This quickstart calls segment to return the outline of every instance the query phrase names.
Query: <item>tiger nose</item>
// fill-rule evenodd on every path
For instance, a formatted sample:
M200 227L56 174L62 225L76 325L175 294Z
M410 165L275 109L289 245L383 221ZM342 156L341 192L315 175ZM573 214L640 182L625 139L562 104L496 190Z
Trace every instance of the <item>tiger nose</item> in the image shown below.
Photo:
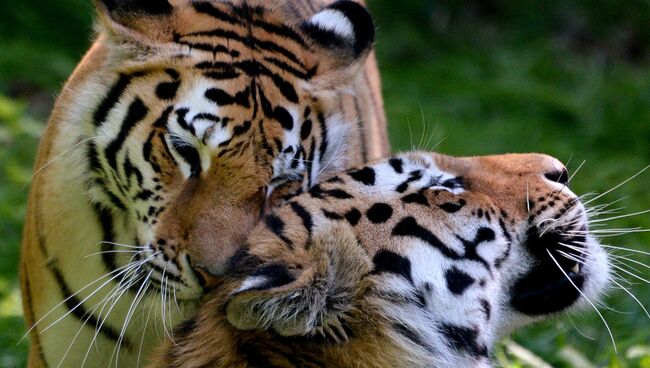
M569 177L567 169L563 167L559 170L554 170L544 173L544 177L549 180L560 184L567 185L569 181Z
M566 167L557 159L551 156L542 154L531 154L528 157L530 165L529 168L532 172L543 176L548 181L556 184L567 185L570 179Z

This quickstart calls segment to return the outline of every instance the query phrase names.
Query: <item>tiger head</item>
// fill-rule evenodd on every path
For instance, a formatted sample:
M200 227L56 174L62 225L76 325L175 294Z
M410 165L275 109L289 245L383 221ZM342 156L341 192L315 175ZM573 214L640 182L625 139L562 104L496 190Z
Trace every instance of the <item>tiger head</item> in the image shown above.
M196 319L184 324L164 353L167 365L221 367L230 358L253 365L272 366L286 360L287 366L356 367L490 367L489 356L494 342L518 326L592 303L602 292L610 274L606 253L589 231L586 210L577 196L568 189L568 172L558 160L541 154L522 154L461 158L421 152L403 154L336 176L317 185L304 194L290 198L255 229L244 248L231 258L229 280L218 285Z
M310 186L321 175L346 166L346 123L338 112L338 93L355 79L370 50L374 34L373 22L364 7L351 1L338 1L316 12L308 19L298 19L299 12L283 2L250 1L138 1L104 0L98 3L100 38L89 55L103 54L101 66L91 65L95 69L77 93L84 107L70 109L88 117L88 157L92 174L89 183L92 199L101 211L115 214L113 233L135 234L128 242L149 247L146 253L137 255L152 272L152 278L160 282L165 275L180 299L195 298L202 293L201 278L192 268L214 275L222 273L225 262L257 222L270 202L295 182ZM89 96L98 96L91 111L87 108ZM113 263L127 262L129 258L120 256Z

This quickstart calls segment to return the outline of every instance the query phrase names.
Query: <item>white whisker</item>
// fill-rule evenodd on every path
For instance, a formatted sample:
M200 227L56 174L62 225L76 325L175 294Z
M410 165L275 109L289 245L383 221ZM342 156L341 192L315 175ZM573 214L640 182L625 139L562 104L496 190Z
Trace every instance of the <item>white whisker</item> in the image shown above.
M593 302L584 294L582 290L576 286L572 279L567 275L555 258L547 248L546 250L549 256L566 278L576 290L579 294L583 296L586 301L592 306L603 322L608 332L612 342L615 353L618 353L618 349L617 349L614 337L610 328L604 317Z
M644 172L649 168L650 168L650 165L648 165L632 176L610 189L600 194L595 197L590 199L587 201L583 202L583 206L606 195L611 192L615 190L632 180L640 175Z

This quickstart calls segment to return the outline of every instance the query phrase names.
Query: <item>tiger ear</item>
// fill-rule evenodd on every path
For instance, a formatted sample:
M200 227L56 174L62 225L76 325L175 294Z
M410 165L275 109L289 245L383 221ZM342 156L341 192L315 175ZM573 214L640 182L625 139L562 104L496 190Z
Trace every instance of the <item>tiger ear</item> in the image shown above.
M324 8L302 23L300 27L319 57L314 81L320 89L327 89L345 85L364 63L372 47L375 34L374 24L371 16L365 7L356 2L347 0L341 0L333 3Z
M360 292L360 279L371 270L371 265L357 241L356 237L348 227L337 226L327 231L322 232L323 236L315 236L308 248L310 261L299 269L276 263L272 264L262 264L245 278L238 288L230 297L225 306L226 317L230 324L241 330L272 329L284 336L321 335L338 341L347 339L346 324Z
M167 0L96 0L96 6L100 25L113 36L117 36L125 40L136 41L163 41L170 40L172 36L171 23L171 19L174 13L174 6Z

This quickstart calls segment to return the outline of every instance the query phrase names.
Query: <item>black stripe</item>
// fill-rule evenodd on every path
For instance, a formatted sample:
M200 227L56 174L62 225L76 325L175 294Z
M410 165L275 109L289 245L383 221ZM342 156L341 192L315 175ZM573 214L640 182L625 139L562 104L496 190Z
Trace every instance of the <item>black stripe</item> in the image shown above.
M289 60L295 63L304 69L305 69L305 65L297 58L293 52L273 42L261 40L255 37L249 35L245 36L239 34L233 31L221 29L211 29L213 30L195 32L184 35L174 35L174 42L182 44L186 43L189 47L196 47L188 41L183 41L182 38L193 37L217 37L240 42L246 47L252 50L258 48L263 50L281 54Z
M195 178L199 177L202 171L201 159L199 154L195 147L194 147L188 143L183 141L176 137L172 137L171 140L172 145L177 153L190 165L190 177Z
M333 212L323 209L322 212L325 217L329 219L336 220L340 220L344 219L343 215L338 214L334 212Z
M153 140L156 135L156 130L152 130L148 137L143 145L143 157L145 161L149 163L153 170L157 173L161 173L162 171L160 166L155 160L152 154L153 148ZM155 127L165 127L166 123L173 108L172 105L164 110L160 117L156 121L153 125Z
M289 247L293 248L293 242L288 238L284 232L285 224L283 220L275 215L271 214L266 216L265 223L270 230L279 238L285 242Z
M315 67L305 72L300 71L286 63L285 62L273 57L264 57L264 60L278 67L284 71L294 75L295 76L302 79L307 80L311 79L314 75L316 71Z
M77 296L72 293L63 275L56 265L56 261L46 262L46 267L52 274L62 295L64 301L64 305L70 312L70 314L88 326L95 326L101 335L110 340L113 340L116 344L119 340L121 347L130 350L131 348L131 342L127 337L123 337L120 341L118 332L106 323L103 323L99 329L100 324L96 317L86 309ZM40 229L40 223L37 218L36 228L37 226L37 240L44 259L50 259L47 249L45 238ZM40 211L38 208L37 212L40 216Z
M99 106L92 117L96 127L100 125L106 120L108 113L118 101L130 83L132 79L133 75L120 74L118 79L116 83L112 86L108 93Z
M215 88L209 88L205 93L206 98L220 106L232 105L233 104L245 107L247 108L250 107L250 89L248 88L242 91L236 93L234 96L221 89Z
M390 165L395 171L396 173L401 174L403 173L403 161L399 158L390 158L388 161Z
M43 346L40 340L40 336L38 328L35 324L35 319L32 298L31 286L28 275L25 269L23 277L24 292L27 297L23 300L27 306L25 309L25 313L28 320L34 324L27 326L31 329L30 335L33 345L37 347L37 353L44 368L48 368L49 366L47 361L43 350Z
M253 25L263 29L267 32L286 38L290 39L300 45L302 48L309 49L309 46L305 42L302 36L300 35L291 28L285 25L281 24L273 24L256 19L253 21Z
M289 202L290 206L297 216L301 218L303 224L308 234L308 242L310 238L311 239L313 227L313 220L311 214L307 211L305 207L296 202ZM309 242L306 246L309 247Z
M393 329L402 336L416 345L422 348L435 355L437 354L437 351L423 341L419 333L413 330L407 326L402 323L396 322L392 324Z
M102 238L103 240L100 247L102 252L102 261L107 271L111 272L117 269L116 259L116 255L113 251L114 249L115 235L113 228L114 225L112 216L110 210L98 204L94 204L93 207L95 213L102 230Z
M439 250L444 255L449 258L456 260L461 259L460 255L451 249L441 241L435 235L425 228L420 226L413 217L409 216L404 218L396 225L392 231L392 235L397 236L408 236L420 239L426 242L431 246Z
M199 120L206 120L211 121L215 123L219 123L221 120L221 118L213 114L209 113L200 113L196 115L195 115L192 120L194 121Z
M65 307L69 310L72 315L84 323L84 326L89 327L95 326L95 329L99 328L99 333L108 339L112 340L116 343L119 343L122 348L129 350L131 350L131 342L126 336L120 337L120 333L115 329L105 323L102 324L91 312L86 309L77 296L73 294L70 288L66 282L62 273L54 264L48 264L48 269L53 275L61 293L63 298Z
M186 108L181 108L176 111L177 121L178 125L183 129L189 132L193 135L195 135L195 130L193 126L188 124L185 118L190 109Z
M310 150L307 159L305 166L306 166L307 180L307 186L308 188L312 186L313 180L317 178L312 176L312 170L315 152L315 138L312 138L310 146Z
M411 283L413 283L411 272L411 263L409 259L391 251L382 249L373 257L374 268L372 274L390 273L398 275L403 277Z
M318 121L321 132L321 143L319 149L320 156L319 159L321 164L323 163L324 157L328 147L328 135L327 137L328 132L326 122L324 117L322 113L319 112L317 116Z
M225 22L230 24L241 25L241 20L237 17L231 14L229 14L215 7L207 1L203 1L201 2L192 2L193 7L197 12L208 15L214 18Z
M117 136L105 149L106 158L110 166L117 172L117 163L116 165L117 154L131 130L135 127L135 125L143 119L147 114L149 110L144 104L141 99L136 97L134 101L129 106L126 116L123 121L119 132Z

